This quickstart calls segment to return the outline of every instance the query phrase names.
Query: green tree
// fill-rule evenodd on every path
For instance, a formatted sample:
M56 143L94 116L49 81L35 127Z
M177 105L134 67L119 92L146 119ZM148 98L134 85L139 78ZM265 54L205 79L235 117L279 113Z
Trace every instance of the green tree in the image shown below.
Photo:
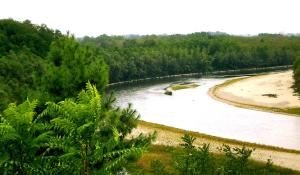
M43 85L45 85L46 92L50 92L50 97L52 96L56 97L55 101L63 99L67 97L73 96L81 90L84 86L88 80L96 85L99 90L102 91L108 83L108 68L104 61L101 57L97 56L91 48L84 46L82 46L72 37L65 36L52 43L47 59L49 60L47 70L45 75L43 78Z
M41 86L40 81L40 75L44 73L45 69L44 60L41 58L33 54L27 49L24 49L17 52L12 51L5 56L0 59L0 95L1 95L0 108L1 110L5 109L10 102L20 102L25 100L29 96L36 99L40 98L39 87Z
M35 109L38 101L32 101L26 100L25 102L17 106L15 103L10 104L1 117L0 128L0 174L38 174L42 173L39 165L43 162L44 158L42 156L45 150L43 148L49 143L49 139L53 133L52 131L47 131L46 127L43 123L37 123Z
M66 173L72 172L76 174L80 173L83 174L107 174L126 160L130 156L134 154L141 154L146 148L151 141L144 138L144 142L141 142L142 138L140 136L135 143L135 141L123 141L124 134L128 134L127 130L121 127L120 128L122 115L131 115L127 118L135 118L136 113L129 109L124 111L116 110L108 110L103 111L101 101L101 97L96 88L89 83L87 83L85 91L81 91L76 99L69 99L56 103L51 102L47 103L47 107L38 118L48 120L51 124L57 136L50 146L53 149L57 149L62 150L62 154L59 157L59 161L57 165L57 172ZM135 127L133 126L128 126L128 129ZM129 123L125 121L124 124Z
M0 22L0 57L5 55L11 51L17 52L24 47L28 48L32 53L41 57L45 57L46 56L52 41L61 36L61 33L58 31L54 31L50 29L45 25L36 25L32 24L28 19L23 22L19 22L12 19L1 19Z
M226 158L225 163L225 174L238 174L242 175L244 174L248 174L249 171L248 166L249 159L252 153L255 149L246 148L244 145L242 148L235 147L233 148L227 145L223 145L222 150L225 154Z
M51 102L47 102L47 107L42 113L38 114L35 110L38 101L26 101L19 105L13 103L0 115L0 174L107 174L116 173L123 164L127 161L134 160L133 157L138 158L147 148L153 139L154 135L145 136L141 135L135 138L125 138L137 124L138 114L130 107L123 109L113 107L114 98L110 96L109 98L103 99L95 87L88 83L86 83L86 90L82 90L76 99L67 99L57 103Z
M196 138L187 134L185 134L182 138L183 144L180 144L183 149L174 153L173 158L173 165L176 170L181 174L186 175L197 175L210 174L214 174L214 169L213 158L209 150L209 144L204 144L200 147L196 148L194 145L194 142Z

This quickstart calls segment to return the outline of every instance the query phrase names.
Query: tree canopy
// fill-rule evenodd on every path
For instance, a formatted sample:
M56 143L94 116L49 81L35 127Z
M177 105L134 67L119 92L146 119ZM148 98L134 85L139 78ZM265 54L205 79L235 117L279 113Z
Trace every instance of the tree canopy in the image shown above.
M101 92L108 83L108 67L101 56L96 54L95 50L87 46L83 46L75 40L73 36L63 35L57 30L50 29L45 25L35 25L28 21L20 22L9 19L0 20L0 94L2 97L0 103L0 109L4 109L11 102L22 102L28 97L39 99L40 104L50 100L58 101L71 96L75 96L85 85L89 81L96 85Z
M119 36L112 36L102 35L98 37L85 37L79 40L83 45L87 45L96 49L99 54L103 56L110 68L110 82L115 82L136 79L169 75L191 73L203 73L214 70L223 70L249 68L271 67L272 66L291 65L300 52L300 36L289 36L273 34L261 34L257 36L234 36L221 33L207 33L203 32L184 35L157 35L141 36L130 38Z

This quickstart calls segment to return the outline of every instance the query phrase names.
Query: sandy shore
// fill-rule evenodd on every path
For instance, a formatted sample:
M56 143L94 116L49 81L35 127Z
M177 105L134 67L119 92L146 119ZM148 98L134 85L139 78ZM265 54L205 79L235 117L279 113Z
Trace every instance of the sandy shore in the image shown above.
M256 107L259 109L270 109L272 108L275 112L277 108L279 112L283 112L288 109L295 109L300 108L300 101L299 96L295 95L291 87L293 84L293 71L286 71L284 72L267 74L265 75L260 75L247 78L243 78L239 80L226 82L213 88L210 92L211 96L218 100L242 107L247 107L251 108Z
M188 133L196 137L195 145L200 146L204 143L209 143L212 151L216 153L220 153L218 148L225 144L229 145L233 147L242 147L242 145L249 147L256 148L252 155L251 159L264 162L267 162L268 159L272 159L273 163L276 165L296 170L300 171L300 151L295 151L272 147L267 146L248 143L226 139L215 137L193 132L189 132L187 131L161 125L144 122L140 122L137 128L133 130L131 136L136 137L141 133L146 134L154 133L152 132L157 131L157 136L156 140L153 144L173 146L177 146L182 142L180 138L182 137L184 133Z
M268 74L245 78L234 81L228 82L211 89L210 95L218 100L242 107L259 109L262 110L268 110L264 108L276 109L300 108L300 100L293 94L293 90L291 87L293 83L292 75L292 71L287 71L285 72ZM209 143L212 151L216 153L220 153L218 148L225 144L235 147L241 147L244 145L251 148L255 148L255 150L252 154L251 159L259 161L266 162L269 158L276 165L300 171L300 151L291 150L269 146L254 144L233 140L220 138L174 128L145 122L140 122L137 128L133 130L131 136L135 137L141 133L148 134L157 131L157 139L153 144L174 146L178 146L181 142L181 137L187 132L197 138L196 139L195 144L200 147L203 143ZM276 97L265 96L264 94L276 94Z

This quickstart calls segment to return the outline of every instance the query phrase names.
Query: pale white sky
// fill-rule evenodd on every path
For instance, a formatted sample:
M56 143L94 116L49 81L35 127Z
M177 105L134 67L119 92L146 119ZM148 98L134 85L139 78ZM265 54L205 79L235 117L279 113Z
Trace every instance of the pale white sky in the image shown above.
M64 32L68 30L77 37L81 37L85 35L92 36L97 36L101 34L115 35L134 34L171 34L178 33L182 34L205 31L219 31L231 34L250 34L252 35L260 33L300 33L300 0L0 0L0 19L7 18L12 18L18 20L23 20L28 19L37 24L46 24L49 28L58 29Z

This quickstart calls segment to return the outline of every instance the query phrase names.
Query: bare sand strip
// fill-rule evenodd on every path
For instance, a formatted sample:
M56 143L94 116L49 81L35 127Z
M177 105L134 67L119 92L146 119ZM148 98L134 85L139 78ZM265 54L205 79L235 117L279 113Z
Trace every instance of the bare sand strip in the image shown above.
M284 71L286 72L274 73L268 74L230 80L222 84L216 86L209 90L209 95L215 99L226 103L240 107L276 112L295 115L300 115L300 98L294 92L292 86L294 81L293 78L293 71Z
M137 137L140 133L147 134L153 133L155 131L157 132L157 136L156 141L152 144L174 146L178 146L182 142L181 138L185 132L196 137L195 145L200 146L204 143L209 143L212 151L216 153L220 153L218 148L225 144L229 145L233 147L241 147L244 145L251 148L256 148L251 157L251 159L258 161L267 162L268 159L271 159L275 165L292 169L300 171L300 151L292 150L281 148L268 146L249 143L233 140L216 137L198 133L194 132L187 131L162 125L151 123L141 121L136 129L135 128L130 136Z

